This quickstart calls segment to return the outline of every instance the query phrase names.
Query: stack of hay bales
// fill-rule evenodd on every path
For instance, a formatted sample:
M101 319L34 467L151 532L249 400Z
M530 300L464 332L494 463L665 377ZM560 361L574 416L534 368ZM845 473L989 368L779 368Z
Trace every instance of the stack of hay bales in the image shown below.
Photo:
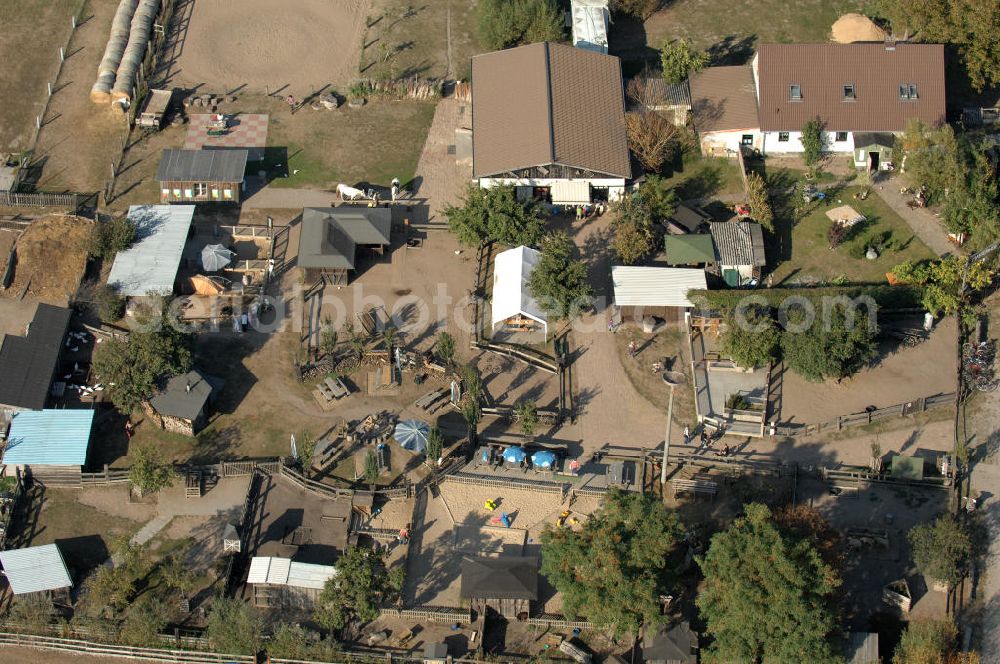
M111 99L111 92L115 82L117 71L128 42L131 22L138 4L139 0L121 0L113 20L109 39L102 59L98 67L98 76L90 94L91 100L96 103L109 103Z
M98 68L98 77L91 91L90 98L96 103L120 102L127 106L132 100L133 87L139 67L143 61L152 30L152 26L160 7L160 0L121 0L113 21L110 35L103 58Z

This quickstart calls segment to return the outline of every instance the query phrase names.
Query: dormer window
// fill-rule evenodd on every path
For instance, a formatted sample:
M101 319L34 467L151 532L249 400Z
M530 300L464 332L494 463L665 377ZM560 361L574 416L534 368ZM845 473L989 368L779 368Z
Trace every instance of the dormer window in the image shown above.
M899 94L901 100L917 100L918 98L917 86L914 84L899 84Z
M856 90L854 84L844 84L843 87L843 101L856 101Z
M802 101L802 94L800 85L796 84L790 84L789 87L789 101Z

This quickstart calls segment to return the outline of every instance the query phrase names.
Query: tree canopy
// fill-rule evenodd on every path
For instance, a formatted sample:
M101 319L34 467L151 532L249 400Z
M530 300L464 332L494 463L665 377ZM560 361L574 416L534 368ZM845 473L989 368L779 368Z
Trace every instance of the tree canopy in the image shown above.
M675 190L667 184L667 180L659 175L653 174L648 176L638 187L637 191L639 196L648 204L654 221L664 222L673 216L679 203L679 199Z
M958 664L962 661L972 661L954 659L950 657L954 652L954 647L958 634L956 626L949 620L915 620L908 623L893 654L892 664Z
M171 485L176 477L172 466L164 461L160 451L152 445L139 446L134 452L132 463L129 469L128 475L130 483L137 488L141 494L154 493Z
M742 367L751 368L767 365L777 355L779 344L779 332L768 307L751 305L737 308L727 317L725 329L722 336L723 351Z
M660 59L664 77L668 83L673 84L681 83L688 78L690 74L698 71L705 67L709 61L708 55L703 52L695 51L684 39L667 41L662 44L660 50Z
M381 555L370 549L362 547L352 547L335 562L337 574L327 582L316 604L314 619L322 627L331 631L343 630L351 621L369 622L378 618L380 605L396 596L402 590L403 570L401 566L389 571Z
M855 311L852 317L843 306L833 306L827 312L817 311L814 320L809 325L804 310L792 307L788 312L788 323L781 336L781 347L783 359L789 368L811 381L820 381L831 378L839 380L850 376L868 365L877 355L877 328L871 321L867 312Z
M545 41L559 42L563 36L563 24L562 13L554 0L479 0L476 6L477 27L481 44L488 50L499 50L523 44Z
M263 641L263 620L256 610L238 598L217 597L213 600L207 622L206 635L215 650L220 653L237 654L257 654Z
M960 582L968 571L973 554L973 544L971 535L967 528L951 514L945 514L937 519L933 524L920 524L911 529L908 536L912 549L913 560L921 573L933 580L952 586Z
M683 533L675 512L668 510L653 495L613 490L602 507L587 520L580 531L549 527L541 534L542 552L541 572L563 596L564 610L568 616L583 616L600 627L614 627L619 633L633 632L642 624L653 624L663 621L658 597L671 591L674 578L669 567L669 560Z
M646 258L655 250L656 234L654 229L652 208L641 194L625 195L613 204L611 210L614 215L611 225L613 233L612 246L620 261L626 265L632 265Z
M752 218L769 231L774 232L774 216L765 180L761 175L755 172L749 172L747 176L747 203L750 208Z
M823 122L819 118L815 118L806 122L801 131L801 140L803 147L803 158L810 171L814 169L822 157L823 153L826 148L825 127Z
M625 117L627 142L632 152L647 171L653 173L660 171L663 165L675 157L680 149L679 131L675 125L657 112L643 108L642 110L628 112Z
M838 626L833 596L841 581L835 569L826 563L808 540L793 537L781 531L766 506L759 504L747 504L745 515L735 520L729 528L713 536L707 554L698 561L705 578L703 590L695 602L707 624L707 633L715 640L709 649L714 661L729 662L838 662L830 640Z
M550 315L557 318L573 318L584 308L590 305L591 289L587 281L587 265L574 257L574 245L566 232L553 232L542 239L541 246L541 258L529 277L528 288L541 307Z
M960 303L959 291L964 277L966 288L972 291L981 290L990 284L996 270L989 262L974 262L967 266L964 257L951 256L937 261L907 261L894 267L892 271L893 277L903 283L916 284L924 286L921 303L933 315L951 315L958 310Z
M189 370L192 364L192 336L176 328L165 314L125 337L114 338L103 343L97 348L94 358L94 370L106 386L110 399L121 412L129 413L141 403L151 398L157 388L157 382L160 378L179 374Z
M872 8L878 14L889 21L894 34L901 37L912 36L921 42L950 44L956 47L972 88L979 92L990 86L1000 83L1000 40L996 28L1000 23L1000 5L993 0L877 0Z
M461 207L447 206L443 211L451 230L457 237L460 243L467 246L478 246L481 242L489 240L512 246L537 244L542 234L543 226L538 206L534 201L517 201L514 186L497 186L489 188L481 188L471 183L466 191Z

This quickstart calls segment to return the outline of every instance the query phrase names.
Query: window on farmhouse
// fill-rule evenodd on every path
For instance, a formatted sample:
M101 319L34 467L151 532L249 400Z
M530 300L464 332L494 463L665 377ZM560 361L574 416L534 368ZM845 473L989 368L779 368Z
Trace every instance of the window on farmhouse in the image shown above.
M843 142L847 141L848 136L848 132L836 132L835 137L835 142Z
M843 97L844 101L852 101L856 100L856 92L854 84L845 84L843 87Z
M802 94L800 85L796 84L790 84L789 87L789 99L792 101L798 101L802 100Z
M778 137L778 141L781 142L788 142L789 140L789 132L779 132Z

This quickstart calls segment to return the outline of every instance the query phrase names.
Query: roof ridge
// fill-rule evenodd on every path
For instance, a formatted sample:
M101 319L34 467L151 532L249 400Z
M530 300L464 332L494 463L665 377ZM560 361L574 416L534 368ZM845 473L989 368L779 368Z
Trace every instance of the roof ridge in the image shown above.
M554 109L552 85L551 63L549 47L550 45L548 41L542 42L543 48L546 86L547 112L547 131L549 139L549 147L550 162L555 163L556 159L554 121Z

